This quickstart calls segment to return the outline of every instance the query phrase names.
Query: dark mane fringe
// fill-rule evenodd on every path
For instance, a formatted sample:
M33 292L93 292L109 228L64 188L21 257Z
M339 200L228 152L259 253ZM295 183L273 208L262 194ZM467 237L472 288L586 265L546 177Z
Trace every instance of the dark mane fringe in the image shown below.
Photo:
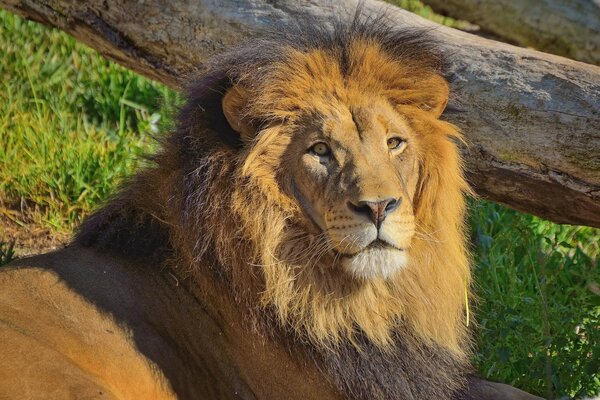
M140 183L142 174L133 179L126 181L122 188L106 205L89 216L77 230L74 242L85 247L92 247L117 253L128 258L163 263L173 252L170 244L168 227L156 217L152 207L146 207L138 200L152 187L147 187Z
M338 56L338 61L343 71L347 71L349 46L354 41L366 41L377 43L393 59L418 61L421 65L443 74L446 68L445 59L439 52L439 47L429 33L432 28L404 28L395 26L392 20L385 14L367 15L359 8L353 16L332 17L322 20L303 15L296 16L293 21L278 24L262 32L260 36L250 40L216 57L211 65L212 70L230 71L226 74L233 80L241 76L248 75L255 79L265 76L263 72L270 65L284 60L288 49L294 49L305 52L315 49L321 49Z
M392 353L383 351L363 338L358 337L362 351L357 350L355 346L344 344L334 352L318 354L317 360L324 372L331 374L336 385L341 388L349 398L362 400L381 399L465 399L458 393L467 386L466 377L473 371L463 363L457 361L443 349L435 346L424 345L416 339L412 340L410 333L406 332L400 334L396 332L397 349Z

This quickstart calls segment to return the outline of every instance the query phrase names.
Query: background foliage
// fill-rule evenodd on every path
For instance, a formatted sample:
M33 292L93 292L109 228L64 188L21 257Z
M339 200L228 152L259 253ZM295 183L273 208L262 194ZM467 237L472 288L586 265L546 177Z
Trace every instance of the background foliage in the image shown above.
M166 130L168 117L180 101L178 95L158 83L152 82L106 60L61 32L46 28L0 11L0 74L2 78L0 90L0 214L21 225L38 224L51 227L55 231L68 231L113 191L121 179L141 163L140 154L153 150L151 135ZM487 202L472 200L469 220L475 265L475 292L479 299L473 307L479 324L474 328L477 352L473 360L483 376L515 385L525 390L547 397L596 395L600 390L600 231L585 227L558 225ZM393 0L395 4L441 23L462 28L467 23L439 16L416 0ZM15 256L9 237L0 237L0 266Z

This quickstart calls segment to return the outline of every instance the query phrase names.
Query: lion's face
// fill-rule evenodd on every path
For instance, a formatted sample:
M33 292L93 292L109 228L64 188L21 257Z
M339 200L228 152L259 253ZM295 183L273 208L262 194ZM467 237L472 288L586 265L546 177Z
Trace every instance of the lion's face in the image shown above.
M295 129L293 139L283 161L282 167L289 180L291 194L298 202L306 219L306 228L316 234L323 234L328 242L328 246L346 271L359 278L388 277L407 264L407 250L410 246L415 227L412 202L417 185L418 175L417 145L414 139L414 134L406 120L383 98L375 99L366 97L357 99L351 103L333 102L319 114L309 117Z
M331 257L329 264L338 265L358 279L389 278L408 263L409 248L415 231L414 198L419 179L420 147L427 147L424 133L412 129L409 118L400 111L407 105L422 111L422 115L437 117L445 107L448 91L446 82L439 75L429 72L415 73L409 63L403 65L389 59L374 45L357 41L352 49L357 55L357 60L346 73L329 53L317 50L306 52L291 51L288 63L271 71L265 85L251 90L238 85L229 90L223 100L223 110L230 124L249 144L247 165L252 164L250 174L265 176L270 172L255 172L265 166L278 175L278 184L301 210L304 229L327 242L323 245ZM252 116L261 113L275 123L263 125L258 131L251 123ZM399 73L404 67L408 71Z

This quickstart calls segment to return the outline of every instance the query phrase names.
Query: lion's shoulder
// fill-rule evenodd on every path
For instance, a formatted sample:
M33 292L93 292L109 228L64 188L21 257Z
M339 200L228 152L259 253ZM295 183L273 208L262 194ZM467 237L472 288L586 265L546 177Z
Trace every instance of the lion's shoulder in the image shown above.
M86 304L94 305L96 309L112 312L118 307L125 308L133 308L138 300L137 293L133 288L142 284L136 265L115 254L75 245L57 251L17 260L0 269L0 284L4 289L1 294L4 305L8 302L36 303L41 309L37 311L60 312L55 314L74 320L75 316L68 316L68 310L79 314L78 308L84 308Z
M0 361L0 394L23 393L26 389L34 397L53 392L59 398L167 398L172 397L166 381L156 370L151 361L138 350L134 338L118 314L119 309L131 314L138 300L135 291L126 288L132 281L119 259L100 254L90 249L73 247L62 250L16 261L0 269L0 340L3 344L3 356ZM130 385L132 377L143 384Z

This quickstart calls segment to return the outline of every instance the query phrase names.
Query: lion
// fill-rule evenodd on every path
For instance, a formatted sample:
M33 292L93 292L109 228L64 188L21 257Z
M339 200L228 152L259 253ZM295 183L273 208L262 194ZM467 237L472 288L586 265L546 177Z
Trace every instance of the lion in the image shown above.
M300 21L218 56L204 75L191 87L174 132L162 140L162 150L104 206L85 220L71 246L56 252L14 262L0 271L0 340L3 345L0 379L0 398L218 399L535 399L518 389L478 379L468 361L471 354L467 313L471 273L465 235L465 194L469 192L457 143L463 140L457 128L441 118L450 94L444 77L444 58L427 32L395 29L380 18L357 17L331 24Z

